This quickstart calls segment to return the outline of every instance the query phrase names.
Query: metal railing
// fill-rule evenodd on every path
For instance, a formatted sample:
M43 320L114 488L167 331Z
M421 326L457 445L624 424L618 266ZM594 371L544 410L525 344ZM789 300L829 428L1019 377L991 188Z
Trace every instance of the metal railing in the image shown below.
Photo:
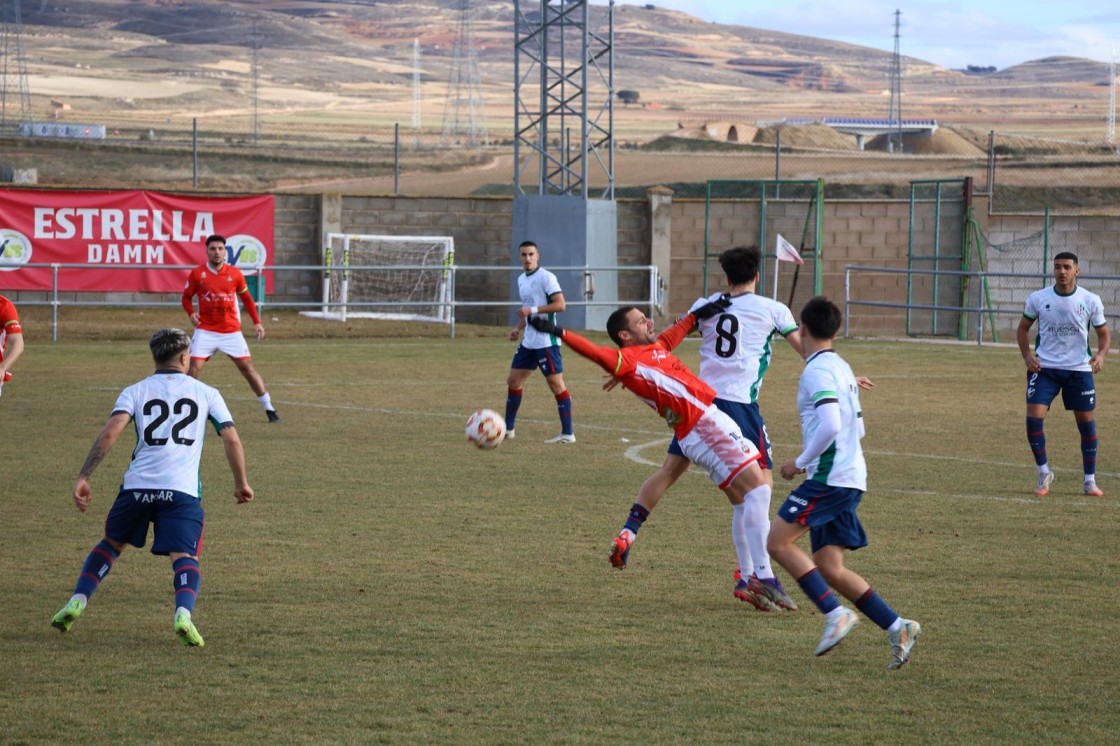
M847 265L844 269L844 337L851 337L851 307L898 309L908 315L916 311L927 311L934 315L938 313L959 314L961 318L956 335L942 334L910 335L928 337L956 337L966 341L969 328L974 329L976 345L984 345L986 320L992 342L999 342L996 317L1021 318L1028 294L1048 285L1053 277L1047 273L1020 273L900 268L857 265ZM898 288L899 300L866 300L853 297L852 273L905 276ZM929 302L913 302L912 281L917 276L959 279L962 284L957 297L970 300L956 304L937 302L932 296ZM1114 327L1120 319L1120 275L1079 275L1078 285L1102 296L1108 322ZM975 314L975 325L971 326L966 321Z
M291 309L317 312L344 307L351 309L381 309L440 308L448 324L450 337L454 338L459 309L484 308L519 308L521 302L509 300L508 277L493 285L493 292L480 298L462 299L458 297L458 276L464 272L517 273L523 271L520 266L498 265L456 265L423 267L356 265L347 268L351 274L363 272L385 272L414 269L448 273L449 292L441 295L442 299L412 300L361 300L332 301L321 296L286 294L278 295L285 300L270 299L265 292L265 283L253 280L256 274L245 271L256 303L262 313L267 309ZM43 294L46 299L20 298L18 306L51 307L51 340L59 340L59 310L66 307L178 308L181 304L179 293L123 289L114 291L61 290L60 274L70 270L165 271L187 272L199 265L52 263L26 263L21 268L51 270L51 287L17 292ZM663 289L656 265L620 265L611 267L548 267L553 273L582 272L586 278L582 300L567 300L568 307L596 307L632 305L645 308L651 313L662 310ZM620 291L618 300L594 300L594 273L620 273L640 272L648 274L648 281L628 283L630 289L643 289L648 295L626 300ZM323 265L276 265L263 268L264 273L310 272L342 274L340 268ZM140 299L112 298L116 294L139 295ZM3 289L4 273L0 272L0 289ZM89 296L68 298L62 294Z

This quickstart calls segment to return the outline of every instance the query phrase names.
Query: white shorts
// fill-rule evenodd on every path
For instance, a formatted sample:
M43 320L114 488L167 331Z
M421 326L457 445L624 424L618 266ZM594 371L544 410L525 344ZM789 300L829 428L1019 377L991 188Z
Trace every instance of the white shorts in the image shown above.
M722 489L726 488L738 473L760 459L761 454L753 443L742 435L740 427L727 415L721 411L713 404L709 406L696 425L679 443L683 454L695 464L705 469L713 482Z
M235 359L246 359L251 357L247 343L242 332L220 333L208 331L196 328L193 335L190 352L191 359L207 360L217 351L223 352Z

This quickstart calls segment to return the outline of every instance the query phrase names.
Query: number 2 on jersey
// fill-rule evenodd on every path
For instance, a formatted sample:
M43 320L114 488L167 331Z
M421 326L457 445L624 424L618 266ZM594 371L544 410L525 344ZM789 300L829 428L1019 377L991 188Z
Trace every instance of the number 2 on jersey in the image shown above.
M153 399L146 402L143 407L144 416L155 416L144 430L143 437L146 444L150 446L162 446L167 444L168 438L156 437L155 433L170 417L172 410L177 417L184 414L171 425L171 440L176 444L189 446L194 443L194 438L184 438L181 432L198 418L198 406L196 402L190 399L184 398L175 402L173 408L165 401L158 399Z

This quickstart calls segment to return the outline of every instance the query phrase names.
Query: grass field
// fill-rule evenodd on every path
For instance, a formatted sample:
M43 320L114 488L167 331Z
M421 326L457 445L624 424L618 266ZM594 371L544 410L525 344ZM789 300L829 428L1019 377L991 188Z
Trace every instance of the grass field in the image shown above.
M704 476L689 473L645 524L625 572L611 570L605 558L639 484L661 460L669 434L654 414L627 392L602 393L597 367L566 355L579 443L562 448L541 443L558 431L554 404L539 376L528 385L515 440L484 454L466 446L462 429L468 412L483 405L501 410L512 345L495 329L458 338L271 339L254 346L254 357L284 421L273 427L228 361L211 361L205 377L224 392L245 443L255 502L237 507L218 438L211 436L203 466L208 521L197 622L207 646L187 650L172 635L170 564L139 549L126 552L69 635L60 636L49 624L95 542L128 459L129 436L95 473L91 512L79 514L69 497L74 477L121 388L151 371L144 339L47 341L35 334L0 402L0 429L6 457L0 506L0 610L0 733L2 743L831 743L1115 743L1120 721L1115 705L1120 566L1115 549L1120 463L1120 409L1114 401L1116 367L1099 376L1102 499L1080 495L1080 456L1073 418L1059 409L1048 421L1049 450L1058 475L1049 498L1033 497L1034 468L1023 432L1022 363L1012 348L841 341L841 352L878 386L863 396L871 486L860 511L872 544L849 558L890 603L925 630L908 667L887 673L887 637L866 619L833 654L812 657L823 620L786 577L801 612L762 614L732 598L730 508ZM779 348L761 397L778 461L797 455L796 355ZM680 355L695 363L696 343L689 340ZM182 316L148 314L150 327Z

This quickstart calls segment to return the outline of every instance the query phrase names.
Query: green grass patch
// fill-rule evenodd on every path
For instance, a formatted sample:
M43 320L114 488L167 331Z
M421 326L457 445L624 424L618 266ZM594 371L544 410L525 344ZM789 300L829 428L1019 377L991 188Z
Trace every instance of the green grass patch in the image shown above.
M626 572L611 570L606 554L641 482L660 463L669 434L654 414L627 392L603 393L599 369L569 353L565 378L573 394L578 443L561 447L542 444L559 430L554 402L540 376L529 381L515 439L488 453L468 448L462 431L467 415L480 406L502 409L512 347L501 329L469 328L455 341L438 334L386 337L372 327L329 338L322 332L277 334L252 349L284 422L273 427L228 360L211 360L205 378L224 392L243 438L256 501L237 507L218 439L211 434L203 464L207 526L197 619L206 647L182 649L173 635L170 563L143 550L126 551L71 633L58 635L49 618L68 598L81 563L97 539L130 453L124 438L95 475L91 512L79 515L69 498L74 476L121 388L150 372L144 333L160 323L153 312L118 339L88 330L51 345L37 328L0 402L0 427L8 455L0 504L0 607L3 611L0 717L4 743L579 743L1108 743L1120 728L1109 682L1120 660L1114 638L1120 566L1115 550L1119 411L1109 397L1111 368L1099 377L1102 499L1081 496L1078 439L1072 416L1058 408L1047 422L1048 445L1058 477L1048 498L1033 497L1034 469L1023 431L1023 367L1012 348L840 341L841 352L878 386L863 396L871 486L860 511L872 543L849 560L899 612L922 622L924 633L907 668L887 673L887 637L866 619L833 654L812 657L823 622L787 577L801 612L762 614L731 597L734 558L727 501L704 476L692 472L676 485L643 528ZM796 455L799 441L794 395L801 363L782 346L761 397L778 462ZM680 355L694 365L698 346L689 340ZM792 484L779 481L774 508Z

